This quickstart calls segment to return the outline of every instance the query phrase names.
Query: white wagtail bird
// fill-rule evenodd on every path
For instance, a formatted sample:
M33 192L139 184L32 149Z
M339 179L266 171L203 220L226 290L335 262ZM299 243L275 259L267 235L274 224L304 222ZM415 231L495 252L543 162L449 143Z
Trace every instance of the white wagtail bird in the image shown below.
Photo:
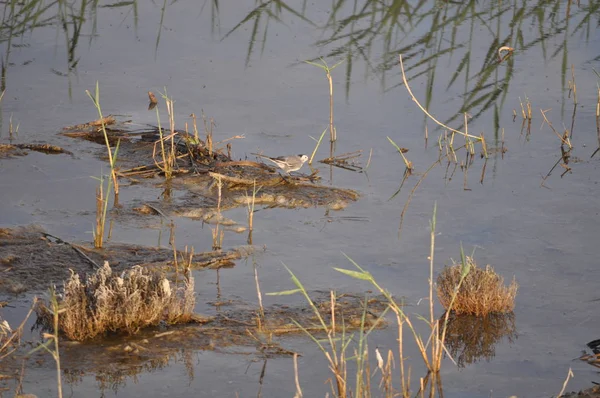
M253 152L252 154L265 159L269 160L275 164L285 172L288 173L301 169L305 162L309 159L307 155L302 154L298 155L286 156L282 156L274 158L259 154Z

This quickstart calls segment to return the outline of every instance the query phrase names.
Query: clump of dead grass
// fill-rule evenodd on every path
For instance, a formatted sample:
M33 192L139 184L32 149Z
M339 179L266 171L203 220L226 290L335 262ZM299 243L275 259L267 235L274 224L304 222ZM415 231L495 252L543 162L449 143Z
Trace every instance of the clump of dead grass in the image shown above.
M468 314L482 316L492 313L505 313L513 311L515 298L518 290L518 285L514 279L509 286L505 286L503 277L497 274L489 264L484 268L477 267L473 257L465 256L465 260L470 269L459 288L453 303L453 296L461 278L462 264L455 264L445 267L437 278L437 294L440 301L447 311L451 304L452 311L457 314Z
M140 266L136 266L120 275L114 273L106 261L103 266L82 282L78 274L72 272L70 278L65 282L60 305L58 327L61 333L71 340L83 341L108 332L124 332L132 335L142 328L158 324L162 321L172 324L177 323L187 323L193 319L193 309L195 304L193 276L189 275L181 282L182 286L175 286L164 276ZM37 308L38 321L44 328L52 325L53 313L51 307L42 303Z

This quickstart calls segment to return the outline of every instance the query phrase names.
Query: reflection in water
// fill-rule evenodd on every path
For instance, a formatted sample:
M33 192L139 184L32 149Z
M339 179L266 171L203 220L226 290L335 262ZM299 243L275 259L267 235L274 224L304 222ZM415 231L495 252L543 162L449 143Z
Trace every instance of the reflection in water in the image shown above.
M0 28L0 44L4 46L1 69L0 91L4 91L7 86L7 76L8 68L16 65L12 64L10 58L12 49L16 47L23 48L30 48L29 39L36 29L56 26L63 33L67 58L66 71L51 69L51 73L68 78L69 90L69 97L71 97L71 77L76 75L79 61L78 48L82 35L89 35L90 47L97 34L97 12L99 5L97 0L86 0L74 1L56 0L52 1L42 0L25 0L23 1L11 1L5 2ZM132 14L136 31L138 24L138 3L135 1L117 2L105 7L127 16ZM161 10L161 23L165 12L167 1ZM83 30L85 24L89 25L90 32ZM33 61L24 61L23 66ZM18 39L19 44L12 43Z
M517 338L514 312L503 314L491 314L484 317L480 317L472 315L456 315L452 312L448 319L447 331L445 343L446 346L459 367L476 362L482 358L489 362L495 355L495 345L500 342L505 338L511 343ZM440 322L443 322L445 314L440 318Z
M357 69L356 61L364 63L365 73L378 76L385 91L401 85L397 56L403 54L408 66L409 79L426 77L426 92L425 107L429 108L433 98L434 87L443 87L460 91L460 108L453 112L447 121L460 123L463 112L469 112L476 118L489 109L494 111L497 130L499 112L503 106L515 68L515 60L523 60L531 50L540 50L545 61L562 57L561 86L566 89L570 64L568 60L569 37L580 34L584 41L590 40L590 33L599 22L600 2L596 1L576 5L558 0L530 2L514 0L510 2L450 2L391 0L364 0L352 2L334 0L326 11L322 2L293 4L285 1L259 0L249 12L222 37L225 41L233 32L247 30L249 35L246 66L256 51L256 43L261 42L260 55L268 44L270 23L287 24L296 19L310 29L319 28L324 38L315 43L326 54L324 58L345 61L346 98L350 96L352 78ZM10 1L5 7L0 28L0 41L4 46L1 89L6 87L10 56L16 38L20 39L19 47L28 47L28 39L24 36L41 27L58 26L64 35L67 55L66 71L54 71L68 77L75 73L80 58L77 50L82 34L90 35L90 47L97 32L98 1L82 0L78 2L27 0L22 2ZM109 10L132 18L137 31L139 13L137 1L111 3ZM156 47L157 54L167 6L177 7L177 2L165 2L155 9L159 14ZM222 11L217 0L210 2L211 32L215 33ZM498 50L506 47L515 49L513 56L498 58ZM313 20L325 10L329 16L321 25ZM482 41L487 44L485 53L476 51ZM448 72L448 63L437 65L441 59L451 62L452 68ZM198 3L198 12L204 12L206 3ZM390 70L395 78L388 84ZM89 31L83 28L87 22L90 26ZM591 53L590 60L598 55ZM318 55L309 61L319 60ZM558 40L556 48L550 47Z
M281 23L285 20L284 16L289 16L290 18L297 18L314 28L316 25L305 16L306 2L304 2L300 11L283 1L277 0L258 0L255 7L237 24L229 31L224 35L223 40L242 27L248 24L252 25L249 30L250 34L245 64L247 67L255 49L254 46L259 39L262 43L261 50L261 56L267 44L269 23L272 21L276 23Z
M80 344L61 342L61 364L65 382L72 386L83 384L85 377L95 377L101 394L112 391L116 394L132 383L137 384L140 377L150 373L155 373L176 363L183 363L186 369L187 380L190 385L196 376L209 381L210 377L194 368L194 359L202 351L242 356L253 363L261 363L262 367L258 381L259 397L267 374L266 360L272 358L286 358L294 356L295 352L282 346L282 336L298 336L308 332L315 336L325 335L315 314L304 305L296 306L276 305L262 309L250 304L229 300L228 310L219 312L212 317L198 318L199 324L164 326L143 330L138 334L130 336L107 336L98 340ZM315 308L319 309L323 320L328 324L334 319L343 319L347 321L343 328L344 332L353 333L361 328L378 329L385 325L380 321L387 306L385 299L379 296L373 297L364 305L362 295L343 294L337 297L334 314L330 313L331 298L328 292L313 293ZM36 365L49 368L54 366L53 361L40 351L26 362L27 367ZM21 362L16 360L2 364L0 371L6 373L14 370ZM262 314L262 320L258 319L260 310ZM291 318L297 323L290 323Z
M366 73L378 76L385 91L401 86L402 82L387 84L390 70L397 78L399 74L397 56L402 53L407 62L410 79L423 76L427 79L425 107L429 109L433 96L433 89L441 84L448 89L460 89L460 107L452 113L446 123L454 121L460 124L463 112L471 113L474 119L487 110L494 110L495 129L498 134L499 118L515 68L515 60L524 58L530 50L541 50L545 61L562 57L561 83L564 90L566 84L569 37L580 34L587 41L598 22L600 3L595 1L577 6L559 0L530 2L514 0L510 2L448 2L392 0L365 0L353 2L333 0L327 21L319 27L325 37L315 44L325 49L325 58L345 60L346 82L346 99L350 96L350 86L357 61L363 61ZM246 65L253 54L255 42L260 39L262 43L261 53L267 44L269 22L287 23L289 19L296 18L313 26L311 7L323 7L320 3L309 4L299 10L281 1L267 1L263 0L225 35L224 39L240 28L249 24L250 38L248 45ZM515 50L514 56L498 58L498 50L508 47ZM453 58L451 73L448 73L448 64L438 65L439 60ZM483 41L487 49L484 54L477 51ZM560 38L557 48L549 52L549 47ZM309 61L319 60L318 55ZM441 76L445 81L437 82ZM539 29L529 29L533 25Z
M183 350L180 352L176 352L160 357L153 358L138 366L132 366L128 367L116 365L110 370L105 369L97 371L95 375L98 390L103 396L108 391L112 391L116 396L119 391L126 387L128 380L138 383L138 377L146 373L156 372L169 366L174 362L183 363L186 369L187 380L190 385L194 379L194 367L193 358L198 355L190 351ZM86 372L80 369L72 369L66 368L63 373L64 377L64 381L72 387L82 383ZM134 344L133 347L127 346L134 351L139 351L139 347Z

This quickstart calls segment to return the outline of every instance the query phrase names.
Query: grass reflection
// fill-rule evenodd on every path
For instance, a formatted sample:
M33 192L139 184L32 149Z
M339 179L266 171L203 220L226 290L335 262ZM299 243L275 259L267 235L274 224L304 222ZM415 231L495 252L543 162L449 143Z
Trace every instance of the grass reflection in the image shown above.
M393 0L335 0L330 7L328 20L320 27L324 38L316 42L317 47L325 50L325 59L346 60L346 99L350 96L352 79L357 69L355 62L363 62L367 75L377 75L384 90L390 90L402 85L397 66L397 56L402 53L408 65L409 80L422 77L426 78L424 107L429 108L433 98L433 90L441 85L460 99L459 109L452 111L445 123L460 122L464 112L469 112L475 119L486 111L493 110L496 134L498 131L498 116L504 104L515 70L515 58L524 59L531 50L541 50L544 62L561 57L561 85L565 88L570 65L568 59L569 40L574 37L584 41L589 41L600 18L600 2L592 1L586 5L556 0L531 2L516 0L509 2L449 2ZM247 65L254 51L255 43L262 31L262 51L267 44L267 29L271 21L283 23L294 17L315 26L309 19L314 13L304 2L301 12L281 1L257 1L255 6L224 38L245 25L252 24L246 60ZM497 51L504 46L515 48L516 57L508 57L500 62ZM284 21L282 10L286 10L288 19ZM315 63L319 55L308 60ZM591 54L591 59L597 59L598 55Z

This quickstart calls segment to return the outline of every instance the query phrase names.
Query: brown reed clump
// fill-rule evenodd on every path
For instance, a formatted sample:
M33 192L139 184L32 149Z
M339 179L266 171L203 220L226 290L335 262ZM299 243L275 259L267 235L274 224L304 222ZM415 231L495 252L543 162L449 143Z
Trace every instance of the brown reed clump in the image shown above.
M103 267L99 269L82 283L79 276L72 271L70 277L65 283L61 301L58 326L61 333L71 340L83 341L108 332L124 332L132 335L142 328L158 324L162 321L172 324L189 322L192 318L195 303L194 290L194 281L192 276L185 278L181 287L173 286L166 277L142 267L136 266L120 275L114 274L106 261ZM52 309L43 303L36 310L39 322L44 328L52 325Z
M452 304L452 311L457 314L470 314L480 316L484 316L491 313L504 313L511 312L514 308L514 301L519 287L514 279L509 286L505 286L503 277L497 274L489 264L485 268L479 268L472 257L465 256L470 270L461 285ZM450 307L455 290L461 279L461 272L462 264L455 264L443 269L437 279L437 292L439 300L446 310Z

